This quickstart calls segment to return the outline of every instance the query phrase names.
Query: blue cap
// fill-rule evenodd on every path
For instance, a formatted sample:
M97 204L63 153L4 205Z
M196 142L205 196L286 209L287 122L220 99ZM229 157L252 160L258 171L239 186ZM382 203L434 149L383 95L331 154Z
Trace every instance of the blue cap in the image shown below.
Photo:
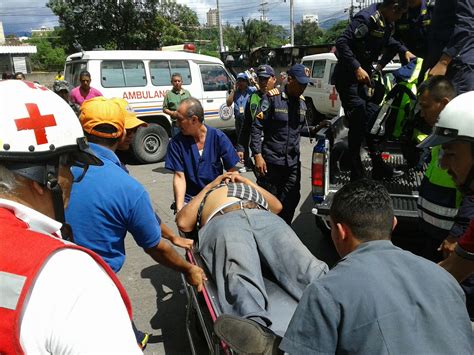
M300 64L295 64L288 70L287 74L297 80L299 84L303 85L307 85L308 83L312 83L312 82L309 77L309 72L307 68L304 65Z
M275 75L274 71L272 67L268 65L260 65L257 69L257 76L260 77L268 78Z
M242 73L238 73L236 80L243 80L247 81L248 79L246 74L241 72Z

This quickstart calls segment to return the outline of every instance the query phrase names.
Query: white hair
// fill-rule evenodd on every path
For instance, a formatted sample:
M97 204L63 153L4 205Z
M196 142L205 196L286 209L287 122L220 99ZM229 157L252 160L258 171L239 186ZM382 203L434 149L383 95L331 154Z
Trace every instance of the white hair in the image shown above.
M21 185L21 180L19 176L9 170L5 167L1 165L0 166L0 194L4 194L15 195L17 190Z

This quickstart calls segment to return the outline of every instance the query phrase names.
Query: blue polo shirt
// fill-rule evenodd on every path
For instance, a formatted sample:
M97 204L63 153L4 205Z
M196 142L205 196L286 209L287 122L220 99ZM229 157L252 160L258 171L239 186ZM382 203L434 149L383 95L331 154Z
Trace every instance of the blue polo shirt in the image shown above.
M104 166L90 166L82 181L73 184L69 204L66 210L66 220L72 227L75 243L92 250L101 256L116 273L120 270L125 260L125 237L128 230L132 234L137 244L144 249L156 246L161 241L161 231L155 215L149 195L143 186L124 171L118 158L111 150L96 144L90 143L92 150L103 162ZM76 177L80 172L78 168L72 168L73 173Z
M228 137L221 131L206 125L207 131L202 156L200 155L193 137L184 135L180 133L175 136L169 144L165 162L165 168L175 172L183 172L186 179L186 191L185 202L189 201L191 197L197 195L202 189L206 185L211 182L218 176L223 174L223 168L228 170L236 166L239 161L236 151Z
M234 102L234 116L236 120L244 121L244 117L245 107L249 99L251 94L256 91L256 88L250 86L243 92L239 90L235 92L234 97L233 104Z

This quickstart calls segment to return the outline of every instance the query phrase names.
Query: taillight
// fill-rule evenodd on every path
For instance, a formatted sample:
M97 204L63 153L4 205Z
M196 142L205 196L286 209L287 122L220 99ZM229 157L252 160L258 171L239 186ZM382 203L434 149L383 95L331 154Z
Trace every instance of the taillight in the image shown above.
M321 188L323 188L324 184L324 153L313 153L312 170L312 180L313 190L314 192L314 187Z
M319 139L315 146L313 150L312 161L312 169L311 173L312 187L312 193L314 201L318 203L322 202L325 198L327 192L329 180L328 174L329 148L329 141L326 139Z

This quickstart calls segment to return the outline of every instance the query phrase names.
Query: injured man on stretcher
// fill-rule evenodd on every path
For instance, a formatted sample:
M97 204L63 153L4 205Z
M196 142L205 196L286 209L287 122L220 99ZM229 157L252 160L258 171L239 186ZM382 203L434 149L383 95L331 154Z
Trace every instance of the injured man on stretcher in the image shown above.
M176 220L179 229L184 232L198 231L198 250L216 284L218 299L223 313L251 319L271 329L278 334L284 332L289 321L307 285L327 272L327 265L313 256L290 227L276 214L283 208L278 199L267 191L236 172L230 172L220 176L210 183L182 209L178 212ZM273 283L269 283L262 274L262 266L268 269L281 287L293 302L291 305L274 291ZM280 304L272 305L272 295L280 299Z

